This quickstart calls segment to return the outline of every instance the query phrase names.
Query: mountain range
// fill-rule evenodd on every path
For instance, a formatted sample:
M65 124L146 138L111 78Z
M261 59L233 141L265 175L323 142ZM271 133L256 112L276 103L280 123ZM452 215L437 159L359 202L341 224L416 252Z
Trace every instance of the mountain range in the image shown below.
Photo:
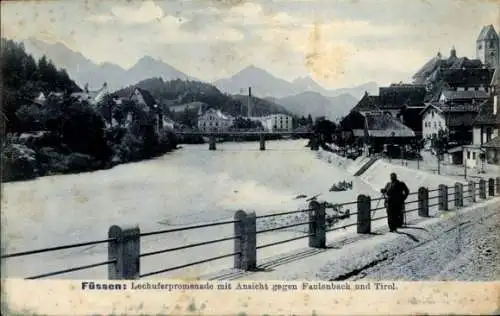
M299 77L291 82L277 77L266 71L253 65L250 65L229 78L217 80L211 83L222 92L229 94L248 94L248 87L252 87L252 95L258 97L267 99L286 108L295 113L301 115L326 116L332 119L351 109L366 91L371 94L377 94L378 86L376 82L370 82L354 87L332 90L326 89L309 77ZM74 51L61 43L51 44L32 38L23 41L26 51L36 58L46 55L55 65L66 69L68 73L75 82L83 88L88 83L90 89L99 89L105 81L112 92L132 85L149 78L161 78L166 81L176 79L198 81L204 81L190 76L162 61L149 56L145 56L138 60L136 64L129 69L125 69L118 65L108 62L98 64L87 58L79 52Z

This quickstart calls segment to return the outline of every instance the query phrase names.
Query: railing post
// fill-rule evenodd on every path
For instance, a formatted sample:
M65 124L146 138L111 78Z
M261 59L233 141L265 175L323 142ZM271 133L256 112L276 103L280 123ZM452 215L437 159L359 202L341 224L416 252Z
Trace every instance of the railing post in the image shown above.
M489 178L488 181L488 196L495 196L495 180L493 178Z
M362 195L358 195L357 202L357 233L363 234L367 234L371 233L371 200L370 196Z
M457 208L463 207L463 184L459 182L456 182L454 186L454 206Z
M476 201L476 183L473 181L469 181L468 184L468 188L470 200L471 203L475 203Z
M418 190L418 215L421 217L429 217L429 193L427 188L425 187L420 187Z
M265 144L265 136L264 134L260 134L260 150L264 150L266 149Z
M440 184L439 187L439 210L442 211L447 211L448 209L448 186L443 184Z
M216 150L216 140L214 136L211 136L209 139L209 150Z
M236 238L234 244L234 251L239 253L234 258L234 268L248 271L255 270L257 261L256 246L256 216L254 212L248 214L241 210L240 210L235 213L234 218L235 221L234 226L234 234L240 238Z
M309 247L316 248L326 248L326 210L325 203L320 203L317 201L311 201L309 205L309 235Z
M479 182L479 197L482 199L486 199L486 181L483 179L482 178Z
M121 227L113 224L108 231L108 239L115 239L108 244L108 260L117 260L113 263L108 265L108 279L113 280L126 280L139 279L140 273L140 230L138 226L130 227Z

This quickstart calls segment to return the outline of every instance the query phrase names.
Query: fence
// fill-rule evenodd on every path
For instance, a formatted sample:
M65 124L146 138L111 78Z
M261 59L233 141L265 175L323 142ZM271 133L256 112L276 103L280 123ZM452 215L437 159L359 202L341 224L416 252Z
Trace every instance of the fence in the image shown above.
M377 207L384 198L371 199L368 195L359 195L356 201L334 205L325 202L311 201L307 209L256 216L255 212L247 213L240 210L235 213L234 220L141 233L139 227L122 227L114 225L109 228L107 239L28 251L8 254L1 257L3 259L107 243L108 247L108 260L96 263L33 276L25 279L37 279L108 265L108 278L113 280L122 279L135 279L168 272L225 258L234 257L234 268L249 271L255 270L257 266L257 250L307 238L309 247L314 248L326 248L326 233L356 226L357 234L371 234L371 222L387 218L387 216L372 217L376 211L385 209L385 206ZM418 212L419 217L429 217L429 208L437 206L439 211L448 211L451 201L455 209L463 207L466 198L472 203L500 194L500 177L485 180L483 179L478 182L470 181L466 185L460 182L456 182L451 193L448 186L441 184L435 189L430 190L425 187L420 187L417 192L410 193L409 197L417 197L406 202L404 213ZM141 274L140 264L141 258L154 255L223 242L234 240L234 251L227 254L204 259L190 263ZM234 229L233 236L150 252L140 253L140 240L144 237L216 226L233 225ZM326 212L326 208L346 206L357 205L357 211L347 215L357 215L357 220L353 223L328 229ZM301 236L257 246L257 235L268 232L281 230L302 225L308 225L308 231ZM300 213L308 214L308 221L273 228L258 230L256 224L258 219ZM376 208L372 208L371 202L377 202Z

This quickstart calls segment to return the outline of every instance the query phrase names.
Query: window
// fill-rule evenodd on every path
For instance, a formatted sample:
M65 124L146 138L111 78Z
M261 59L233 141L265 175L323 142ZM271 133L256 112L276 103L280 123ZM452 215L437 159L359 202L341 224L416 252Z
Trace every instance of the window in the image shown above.
M476 158L476 152L473 152L473 160L477 159Z
M478 49L482 49L482 44L478 44Z
M438 127L436 126L436 122L434 122L433 125L434 128Z
M495 42L491 41L489 43L489 48L494 48L494 43Z
M470 151L467 151L467 159L471 159L470 158L471 154L470 156Z

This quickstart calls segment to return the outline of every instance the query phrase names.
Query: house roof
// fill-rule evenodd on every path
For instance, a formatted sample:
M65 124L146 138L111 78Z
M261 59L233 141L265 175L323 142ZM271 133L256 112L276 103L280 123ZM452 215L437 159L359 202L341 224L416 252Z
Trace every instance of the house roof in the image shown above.
M437 110L442 113L466 113L468 112L477 114L478 113L481 106L482 105L473 104L469 103L465 104L449 104L447 105L435 102L430 102L432 103L428 103L426 107L420 112L420 115L424 114L425 112L431 108L433 108Z
M130 97L131 99L136 91L140 91L139 92L142 96L148 107L154 107L155 103L156 105L157 103L155 99L147 90L140 88L135 88L134 91Z
M489 68L461 68L459 69L447 69L443 70L441 74L442 80L447 86L452 88L463 87L473 87L488 86L491 82L494 70Z
M500 113L497 111L496 115L493 114L493 100L491 99L481 104L478 114L475 118L474 122L472 122L476 125L500 125Z
M414 137L415 133L408 127L392 117L392 116L380 113L367 113L365 116L366 128L368 131L368 135L372 137Z
M470 59L466 57L460 57L462 58L457 58L450 66L451 69L474 68L482 68L482 61L478 59Z
M500 137L498 136L497 136L486 143L482 145L482 147L489 148L500 148Z
M475 117L476 117L477 113L469 112L451 112L446 114L446 116L447 126L452 127L466 126L469 127L473 126L473 122Z
M488 39L498 39L498 35L495 30L493 26L493 25L489 24L491 25L487 25L482 28L480 33L477 39L477 41L480 41Z
M424 85L392 85L388 87L381 87L379 90L379 104L381 108L400 108L405 105L422 105L426 96L427 92Z
M444 90L443 92L442 90L442 95L446 98L450 100L461 100L480 99L487 99L489 96L487 92L485 91L468 90L464 91L448 90Z
M378 110L379 96L369 95L366 91L363 97L362 97L358 103L354 106L352 110L357 111L363 111Z

